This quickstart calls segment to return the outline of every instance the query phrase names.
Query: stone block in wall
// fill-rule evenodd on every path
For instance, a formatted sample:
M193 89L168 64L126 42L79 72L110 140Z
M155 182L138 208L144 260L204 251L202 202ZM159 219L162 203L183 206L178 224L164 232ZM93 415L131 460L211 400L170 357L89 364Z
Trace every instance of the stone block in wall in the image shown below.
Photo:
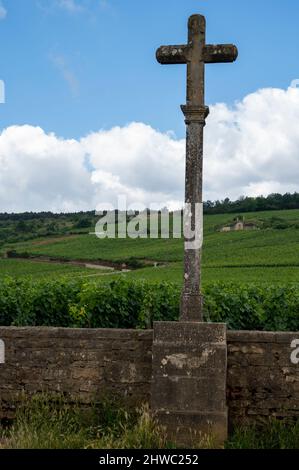
M153 356L153 369L151 395L151 405L152 411L159 424L165 427L169 438L179 445L189 446L203 438L207 434L213 438L216 443L222 444L227 436L226 378L227 357L226 342L226 326L222 324L213 324L194 322L155 322L154 327Z

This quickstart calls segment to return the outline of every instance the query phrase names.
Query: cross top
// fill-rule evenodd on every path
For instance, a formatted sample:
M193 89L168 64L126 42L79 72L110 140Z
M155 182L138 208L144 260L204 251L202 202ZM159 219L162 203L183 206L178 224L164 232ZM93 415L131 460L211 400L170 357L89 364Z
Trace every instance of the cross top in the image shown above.
M159 63L164 64L187 64L187 106L204 106L204 63L231 62L236 60L238 53L236 46L230 44L210 45L206 45L205 38L206 26L205 17L197 14L190 17L188 23L188 45L183 45L161 46L156 53L156 57Z

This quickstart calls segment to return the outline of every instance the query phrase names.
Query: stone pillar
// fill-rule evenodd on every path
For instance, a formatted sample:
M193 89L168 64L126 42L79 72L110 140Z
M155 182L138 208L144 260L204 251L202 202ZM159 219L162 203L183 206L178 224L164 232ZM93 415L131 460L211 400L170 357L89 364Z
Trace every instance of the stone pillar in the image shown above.
M205 120L209 113L209 108L205 106L200 106L182 105L181 108L185 116L186 130L186 161L185 184L185 196L184 231L185 236L184 251L184 284L181 298L180 321L203 321L203 298L201 292L201 244L203 227L201 226L203 222L199 214L202 209L202 199L203 145L203 131L205 124ZM192 244L190 239L191 233L194 238Z
M206 435L210 435L216 445L222 445L227 437L226 377L227 361L226 324L182 322L155 322L154 327L152 387L151 392L151 406L153 415L161 426L165 426L169 440L180 446L189 447L199 442Z

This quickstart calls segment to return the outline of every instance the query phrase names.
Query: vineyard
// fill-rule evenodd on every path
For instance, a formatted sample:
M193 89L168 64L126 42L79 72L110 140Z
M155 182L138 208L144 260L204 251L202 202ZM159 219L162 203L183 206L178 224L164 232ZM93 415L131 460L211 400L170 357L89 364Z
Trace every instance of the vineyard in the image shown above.
M28 259L1 259L0 264L0 276L8 275L17 276L23 275L42 276L70 275L95 276L100 283L107 273L99 270L81 268L59 263L57 261L71 261L110 262L118 265L117 274L109 273L112 278L121 276L130 279L141 279L157 281L169 281L181 284L182 280L183 240L175 238L164 239L160 238L156 239L143 238L135 239L99 239L93 234L86 233L60 237L46 237L34 239L24 242L10 243L2 247L2 253L8 251L18 256L22 255ZM255 282L268 283L299 282L299 230L297 226L299 218L299 210L287 210L285 211L272 211L247 214L245 219L260 224L262 228L252 231L235 231L224 233L219 232L219 227L228 223L230 219L228 214L206 215L204 220L203 279L205 285L215 281L222 281L248 283ZM35 263L27 257L46 257L57 263ZM120 274L123 264L128 268L125 273ZM89 232L95 229L90 227Z
M5 277L0 283L0 324L4 326L52 326L94 328L151 328L154 320L177 320L179 313L180 291L175 284L163 282L150 282L121 279L99 283L82 281L82 278L74 279L43 280L39 281L28 279L19 280ZM221 283L213 283L202 289L205 297L204 316L207 321L218 322L226 322L229 329L288 331L296 331L299 327L299 292L295 285L259 287L258 285L241 286L237 284Z
M2 246L2 253L7 255L0 260L0 321L2 325L41 325L87 327L149 328L154 320L172 320L178 318L180 294L183 275L183 240L175 238L101 239L88 233L56 237L48 236ZM250 213L250 218L265 227L250 231L234 231L223 233L218 229L230 220L227 214L205 216L205 232L203 257L202 280L205 299L205 319L212 321L226 321L229 328L238 329L297 330L299 326L299 298L298 294L299 270L299 230L296 226L299 215L299 210ZM277 228L278 220L281 228Z

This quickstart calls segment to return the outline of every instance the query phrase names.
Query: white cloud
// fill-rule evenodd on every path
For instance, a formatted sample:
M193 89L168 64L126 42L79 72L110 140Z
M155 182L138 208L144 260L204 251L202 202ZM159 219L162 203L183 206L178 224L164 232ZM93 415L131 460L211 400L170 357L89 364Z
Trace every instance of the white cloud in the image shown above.
M80 144L75 140L62 140L51 134L47 135L40 127L27 126L12 126L3 131L0 137L0 211L18 211L51 209L57 211L70 211L79 208L86 209L92 207L90 176L84 165L84 153Z
M0 20L1 20L5 19L7 15L7 11L2 2L0 0Z
M132 123L124 128L116 127L108 131L103 131L91 134L84 138L81 142L88 156L90 163L94 169L92 176L92 181L95 185L98 204L105 197L110 201L116 202L116 194L123 194L127 196L129 203L138 202L145 204L168 201L175 199L180 200L182 193L182 175L184 167L184 151L185 145L184 140L177 141L171 134L157 132L151 127L141 123Z
M88 19L93 22L96 16L99 12L105 13L112 12L113 8L109 0L35 0L37 7L46 15L52 15L58 13L65 12L74 18L83 15L86 19L90 18Z
M50 58L53 64L59 71L63 78L67 84L72 94L75 96L78 94L79 88L79 82L77 78L73 72L70 69L64 57L60 55L52 54Z
M133 123L123 128L114 128L109 131L99 131L80 140L72 140L60 139L53 134L47 134L39 127L27 126L12 126L4 130L0 136L0 211L50 210L59 211L94 209L99 204L105 202L116 204L118 194L125 195L128 199L128 203L139 202L146 204L151 201L156 202L171 201L173 195L180 196L180 174L179 165L183 169L184 142L174 140L171 136L157 132L149 126L139 123Z
M132 123L124 127L117 127L92 133L79 140L60 139L53 134L46 134L41 128L30 126L12 126L4 130L0 136L0 211L49 210L61 211L68 210L92 209L102 202L116 203L118 194L127 196L129 203L158 203L162 205L180 206L183 197L185 158L185 143L183 139L179 140L171 133L162 133L143 123ZM274 192L299 191L299 88L291 87L286 90L278 89L263 89L249 95L232 107L222 104L212 106L205 130L204 169L204 199L222 199L227 196L234 199L242 195L264 195Z
M299 190L299 88L290 87L286 90L269 88L260 90L247 96L232 108L228 108L225 104L219 104L212 107L206 130L205 151L205 197L211 199L220 198L228 195L232 198L236 198L242 194L255 196L277 191L282 192Z
M84 9L83 5L79 3L79 0L57 0L57 3L59 7L64 9L68 11L68 12L75 13L83 11Z

